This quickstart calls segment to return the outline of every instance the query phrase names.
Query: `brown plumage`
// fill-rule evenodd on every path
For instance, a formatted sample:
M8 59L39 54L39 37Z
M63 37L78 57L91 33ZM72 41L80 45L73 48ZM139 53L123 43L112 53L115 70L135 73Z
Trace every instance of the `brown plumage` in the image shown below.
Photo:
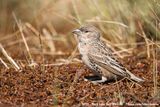
M137 82L142 82L143 80L137 77L125 68L122 64L117 61L112 53L113 53L109 47L100 39L100 34L99 30L95 27L91 25L85 25L80 28L73 31L73 34L76 35L78 42L78 48L80 53L82 57L82 61L93 71L93 73L101 78L101 80L95 82L105 82L105 81L117 78L117 79L119 78L126 77Z

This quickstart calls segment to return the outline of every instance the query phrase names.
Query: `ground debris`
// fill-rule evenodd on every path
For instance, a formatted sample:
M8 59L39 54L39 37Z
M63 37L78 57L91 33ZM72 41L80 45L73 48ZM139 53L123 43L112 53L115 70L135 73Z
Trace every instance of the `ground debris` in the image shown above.
M159 97L154 97L153 94L154 85L153 80L153 75L151 69L152 60L148 59L139 59L135 57L125 57L122 62L125 66L137 76L142 78L146 81L142 84L138 85L126 79L121 80L116 83L100 84L95 85L89 82L84 81L84 76L91 74L90 70L82 63L70 64L66 65L54 66L45 67L40 64L34 67L29 67L29 66L22 68L21 72L17 71L14 69L6 69L2 68L0 71L0 101L3 106L3 104L10 105L39 106L68 105L74 105L99 104L111 104L113 103L120 104L120 102L123 104L148 103L160 104L160 100ZM158 81L160 81L160 76L157 77ZM160 86L157 87L160 88Z

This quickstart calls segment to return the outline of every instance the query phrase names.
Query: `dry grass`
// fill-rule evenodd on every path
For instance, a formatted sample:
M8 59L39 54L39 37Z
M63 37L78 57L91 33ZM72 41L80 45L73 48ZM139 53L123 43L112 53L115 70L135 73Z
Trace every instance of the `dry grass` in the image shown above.
M5 69L11 69L12 67L18 70L28 66L34 69L40 64L42 65L42 69L40 70L45 72L45 67L56 67L66 66L66 67L70 64L77 64L81 62L79 59L79 54L77 50L75 38L72 36L71 31L81 25L88 23L93 24L99 28L103 36L103 40L109 45L110 45L115 52L114 54L122 58L129 56L133 56L136 51L136 56L146 57L147 60L153 59L152 70L149 71L153 73L154 88L153 89L153 97L159 97L158 76L158 62L160 57L158 53L160 48L160 2L157 0L120 0L122 1L113 0L50 0L18 1L19 0L8 1L2 0L0 3L0 22L0 67L1 63ZM74 75L73 80L70 84L67 94L65 98L65 103L70 99L70 95L75 87L74 87L78 80L80 73L79 75L78 70ZM125 98L122 94L121 90L117 82L115 89L116 89L115 97L119 99L120 106L124 103ZM103 86L98 90L95 89L93 92L86 93L88 94L83 97L79 100L82 101L97 91L101 91L109 86ZM55 91L53 93L57 94L58 97L61 93L55 85L53 87ZM57 69L54 75L60 75ZM58 80L55 76L54 81L58 84ZM137 48L139 50L137 53ZM9 52L11 56L8 55Z

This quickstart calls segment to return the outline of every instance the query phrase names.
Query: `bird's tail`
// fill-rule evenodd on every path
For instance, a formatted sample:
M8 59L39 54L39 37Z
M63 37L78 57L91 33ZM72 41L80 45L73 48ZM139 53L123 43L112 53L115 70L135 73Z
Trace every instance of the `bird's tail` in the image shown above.
M136 82L144 82L144 80L136 76L129 71L127 69L127 73L130 75L130 79Z

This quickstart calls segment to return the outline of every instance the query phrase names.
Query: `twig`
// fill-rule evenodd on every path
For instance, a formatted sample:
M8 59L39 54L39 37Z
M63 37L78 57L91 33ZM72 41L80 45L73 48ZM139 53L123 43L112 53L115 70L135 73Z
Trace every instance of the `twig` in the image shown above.
M128 77L124 77L124 78L119 80L114 83L109 84L112 85L113 85L117 84L122 81L126 79L126 80L130 80L132 83L137 85L141 87L142 87L139 83L135 82L129 78Z
M2 52L2 53L7 59L14 67L16 70L20 70L20 68L16 63L7 53L1 44L0 45L0 52Z
M160 48L160 45L157 43L155 43L151 40L147 38L146 37L147 40L159 48ZM135 32L140 36L142 37L144 36L139 33L140 32Z
M116 52L116 50L112 46L114 45L110 42L104 38L102 37L102 40L107 43L106 44L110 49L113 50L113 52ZM118 57L122 58L122 55L118 53L116 53L116 54ZM119 46L116 46L117 48L122 49L122 48L120 48ZM108 44L109 44L109 45ZM124 48L123 48L124 49Z
M131 51L135 48L127 48L129 49L125 49L118 51L116 51L112 54L119 54L123 52L131 53L128 51ZM121 57L123 57L122 54Z
M4 66L8 69L9 69L8 65L4 62L2 58L0 58L0 60Z

